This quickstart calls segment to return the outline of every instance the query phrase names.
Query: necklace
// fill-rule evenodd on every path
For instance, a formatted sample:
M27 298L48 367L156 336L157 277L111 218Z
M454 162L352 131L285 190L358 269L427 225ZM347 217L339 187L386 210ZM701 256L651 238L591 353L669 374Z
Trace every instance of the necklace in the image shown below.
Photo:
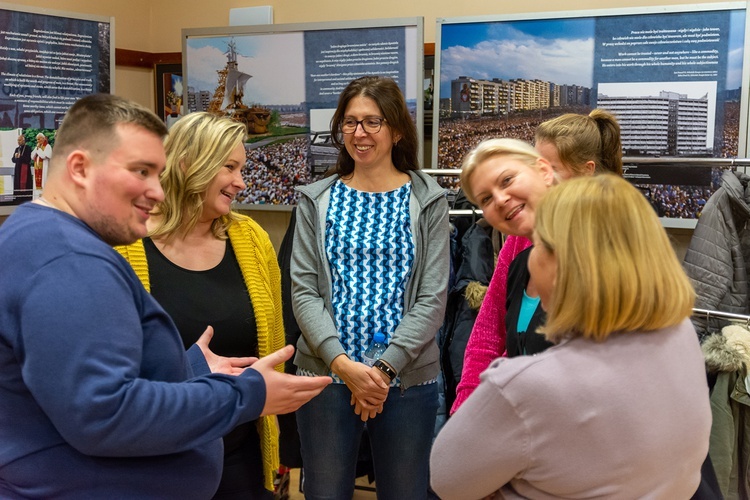
M44 196L39 196L35 201L44 206L55 209L57 208L44 198L42 197Z

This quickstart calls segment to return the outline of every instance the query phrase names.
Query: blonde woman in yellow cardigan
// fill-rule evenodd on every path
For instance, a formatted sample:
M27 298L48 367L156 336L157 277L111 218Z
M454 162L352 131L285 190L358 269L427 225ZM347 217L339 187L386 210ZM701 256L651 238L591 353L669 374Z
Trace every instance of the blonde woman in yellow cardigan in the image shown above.
M249 217L232 212L231 203L236 194L246 188L241 173L246 161L244 145L246 130L243 124L204 113L192 113L180 119L171 129L165 143L167 166L162 176L165 198L149 221L149 237L118 250L130 263L145 286L175 321L186 347L193 345L209 324L215 330L210 347L215 353L226 356L265 356L285 346L281 306L280 275L275 252L266 232ZM273 481L278 466L278 428L274 417L262 417L258 421L238 426L224 438L225 452L222 479L214 499L272 499Z

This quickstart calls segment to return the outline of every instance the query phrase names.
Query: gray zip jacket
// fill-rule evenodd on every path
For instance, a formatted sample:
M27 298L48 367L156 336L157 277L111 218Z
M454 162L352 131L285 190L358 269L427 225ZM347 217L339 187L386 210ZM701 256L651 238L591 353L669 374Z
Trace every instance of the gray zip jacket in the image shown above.
M391 365L399 375L403 389L434 379L439 371L439 356L436 335L444 319L449 271L449 239L448 206L444 190L429 176L419 171L410 171L412 186L410 205L411 228L415 246L415 256L411 273L404 296L404 315L381 359ZM297 189L302 195L299 202L291 262L292 302L294 313L302 332L294 362L298 367L323 375L328 374L332 360L344 352L332 312L331 296L332 278L324 248L325 224L331 186L338 179L336 175Z
M699 219L690 242L683 264L684 268L696 291L695 307L710 310L715 310L746 315L749 309L750 285L747 274L750 269L750 232L747 227L750 220L750 176L739 172L724 172L721 187L713 194L706 204ZM700 339L713 331L708 331L703 321L695 319L694 323ZM710 328L716 328L718 323L711 323Z

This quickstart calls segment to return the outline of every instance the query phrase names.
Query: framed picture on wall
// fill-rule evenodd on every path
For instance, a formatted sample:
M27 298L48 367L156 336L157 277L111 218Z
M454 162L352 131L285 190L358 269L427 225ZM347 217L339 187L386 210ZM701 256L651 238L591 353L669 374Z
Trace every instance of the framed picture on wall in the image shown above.
M597 107L614 114L620 124L625 178L648 195L666 227L693 228L711 194L719 187L724 168L734 168L733 158L747 157L748 103L747 95L750 53L746 48L747 18L745 3L730 2L654 8L650 7L522 14L473 18L437 19L432 155L432 168L458 169L464 156L484 138L511 137L532 142L538 124L566 113L588 114ZM456 192L458 187L455 177L443 176L440 184Z
M0 86L4 90L0 95L0 200L0 216L9 215L18 205L40 196L47 180L48 159L35 164L28 155L36 146L36 136L41 133L46 139L42 149L54 148L54 135L69 107L82 97L95 93L111 93L114 79L114 17L92 16L53 10L2 4L0 10L0 24L3 28L2 58L0 58Z
M297 203L299 194L295 188L322 178L330 167L336 163L338 150L332 142L330 123L337 106L339 94L355 78L370 74L389 76L399 84L415 124L421 124L423 115L422 82L423 49L423 18L399 18L361 21L263 25L182 29L183 47L185 102L184 112L206 111L230 117L247 125L248 137L246 142L247 162L242 174L248 187L236 195L237 206L244 209L285 210ZM422 130L418 129L421 145Z
M168 126L169 126L183 114L183 107L182 103L183 93L183 87L182 64L155 64L156 100L156 114L162 118Z

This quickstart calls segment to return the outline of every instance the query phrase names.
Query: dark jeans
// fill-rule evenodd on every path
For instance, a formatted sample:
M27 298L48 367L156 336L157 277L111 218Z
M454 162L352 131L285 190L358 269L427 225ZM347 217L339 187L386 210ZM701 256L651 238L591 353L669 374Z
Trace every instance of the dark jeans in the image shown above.
M437 383L411 387L402 393L401 388L390 388L382 413L367 421L367 430L370 437L378 500L426 500L429 484L429 457L433 436L437 406ZM351 393L344 384L331 384L323 392L297 411L297 419L300 437L305 480L304 485L306 500L350 500L354 493L355 472L360 440L365 426L350 404Z

